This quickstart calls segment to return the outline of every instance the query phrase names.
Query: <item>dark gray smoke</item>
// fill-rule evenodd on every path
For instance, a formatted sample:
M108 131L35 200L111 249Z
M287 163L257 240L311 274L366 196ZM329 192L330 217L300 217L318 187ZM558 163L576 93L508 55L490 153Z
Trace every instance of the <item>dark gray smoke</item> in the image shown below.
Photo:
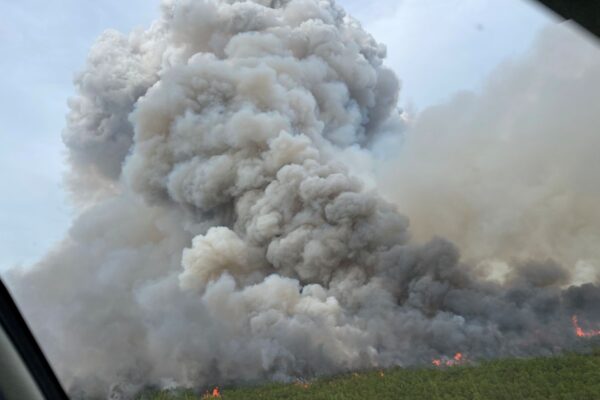
M112 31L103 35L92 50L86 69L77 80L80 95L72 100L65 137L73 170L69 179L74 196L86 205L63 242L30 270L12 272L11 287L66 386L75 394L128 393L144 385L196 385L311 376L361 368L430 364L432 358L464 351L471 359L556 353L577 343L570 324L571 315L578 312L582 319L598 317L600 290L595 284L566 288L570 271L553 262L527 261L514 266L503 284L480 279L476 270L461 261L456 246L439 237L423 245L409 241L408 220L351 172L344 155L364 152L382 133L404 129L396 109L399 81L382 63L386 50L331 0L275 0L237 1L183 0L163 2L163 17L148 30L125 36Z

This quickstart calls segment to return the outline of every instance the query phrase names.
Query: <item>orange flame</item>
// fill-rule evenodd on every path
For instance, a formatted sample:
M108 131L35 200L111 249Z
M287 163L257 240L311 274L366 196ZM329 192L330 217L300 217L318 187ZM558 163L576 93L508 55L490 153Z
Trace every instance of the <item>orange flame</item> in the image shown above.
M587 338L600 335L600 330L590 330L586 331L582 329L579 325L577 316L573 314L572 319L572 323L575 330L576 335L579 337L583 337Z
M212 393L208 391L207 390L203 396L202 394L201 400L206 400L210 398L222 397L221 396L220 391L218 387L214 387L216 388L213 388Z
M451 358L443 357L438 359L434 359L432 360L432 364L437 367L441 367L443 365L448 366L448 367L462 364L466 361L462 353L458 352Z

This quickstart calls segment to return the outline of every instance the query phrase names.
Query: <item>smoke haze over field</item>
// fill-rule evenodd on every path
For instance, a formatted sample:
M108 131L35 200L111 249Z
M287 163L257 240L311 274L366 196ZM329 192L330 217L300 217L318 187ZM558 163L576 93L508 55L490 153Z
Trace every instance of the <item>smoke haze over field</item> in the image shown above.
M474 358L514 355L550 354L577 345L569 321L574 312L593 321L599 319L600 290L595 283L570 287L573 260L597 257L589 243L595 239L598 182L593 158L598 55L590 46L568 47L569 33L551 32L551 41L538 43L535 54L500 71L480 98L467 95L426 111L413 123L398 115L399 80L383 64L386 50L330 0L260 1L165 0L161 18L148 29L126 35L107 31L92 48L85 71L76 79L79 95L72 100L64 137L72 167L67 183L81 211L64 242L28 271L14 271L9 278L14 293L63 381L73 394L128 394L145 385L197 385L310 376L361 368L428 363L433 358L461 351ZM457 247L441 237L425 242L410 240L408 216L414 213L419 238L441 231L466 248L469 257L480 259L510 254L511 219L496 217L482 235L473 226L499 204L484 202L489 180L507 152L516 156L523 181L500 180L516 191L506 211L519 217L514 233L529 238L529 226L552 217L530 246L520 241L504 283L482 280L479 269L461 261ZM536 59L572 48L571 59L581 61L577 70L547 66L541 73L532 71ZM377 156L394 135L407 134L401 158L393 161ZM545 179L546 155L555 148L565 148L564 164L556 163L556 173ZM541 99L519 93L534 74ZM571 190L542 209L528 209L545 203L559 189ZM529 195L520 193L533 181L541 188ZM551 229L566 229L564 246L553 245L562 236ZM512 153L506 140L519 141L520 150ZM562 120L554 111L577 112ZM474 186L454 197L466 181ZM455 233L456 224L474 231ZM585 185L589 198L578 195ZM426 161L433 154L437 164Z

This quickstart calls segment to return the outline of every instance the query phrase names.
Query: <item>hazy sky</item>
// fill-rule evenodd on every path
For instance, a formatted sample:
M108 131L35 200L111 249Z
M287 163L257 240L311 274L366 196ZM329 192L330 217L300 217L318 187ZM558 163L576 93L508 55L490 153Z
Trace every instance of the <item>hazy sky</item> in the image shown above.
M73 94L72 80L75 73L83 67L88 49L99 34L108 27L127 32L135 27L148 25L158 14L158 1L144 0L98 0L94 2L77 0L23 0L16 2L0 0L0 47L4 51L0 63L0 84L3 89L0 95L0 177L4 188L0 197L0 271L12 265L30 263L41 257L68 229L71 213L62 185L64 150L61 139L67 108L67 98ZM361 21L377 40L387 45L389 58L387 64L394 69L402 81L401 105L420 109L442 101L458 90L475 90L489 72L503 60L517 56L526 49L543 26L557 20L525 0L378 0L376 7L361 0L338 0L340 4Z

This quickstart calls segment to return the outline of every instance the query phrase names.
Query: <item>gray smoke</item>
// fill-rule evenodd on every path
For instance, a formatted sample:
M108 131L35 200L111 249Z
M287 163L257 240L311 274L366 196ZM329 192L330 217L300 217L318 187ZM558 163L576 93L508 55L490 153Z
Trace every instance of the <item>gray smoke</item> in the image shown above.
M530 50L522 56L499 65L477 93L461 93L446 103L425 110L416 116L401 146L390 147L388 139L385 149L388 156L376 160L380 192L411 217L411 232L418 241L438 234L457 244L463 256L480 263L551 257L575 273L577 281L589 280L600 268L600 160L598 156L600 117L600 46L573 26L563 25L544 29Z
M13 271L10 285L60 377L74 395L130 392L145 385L188 386L313 376L361 368L430 364L432 358L464 351L471 359L555 353L578 344L569 322L573 312L592 320L599 317L600 288L594 284L567 288L571 272L552 261L526 261L515 264L503 284L481 279L477 270L461 261L456 246L438 237L424 244L409 240L408 220L370 186L364 186L345 156L364 152L384 134L406 128L396 110L399 81L382 63L386 50L330 0L259 0L253 1L165 0L161 19L146 31L124 36L115 32L105 33L91 51L87 67L77 80L80 95L72 100L65 137L73 170L68 178L76 201L83 201L82 210L62 244L27 271Z

